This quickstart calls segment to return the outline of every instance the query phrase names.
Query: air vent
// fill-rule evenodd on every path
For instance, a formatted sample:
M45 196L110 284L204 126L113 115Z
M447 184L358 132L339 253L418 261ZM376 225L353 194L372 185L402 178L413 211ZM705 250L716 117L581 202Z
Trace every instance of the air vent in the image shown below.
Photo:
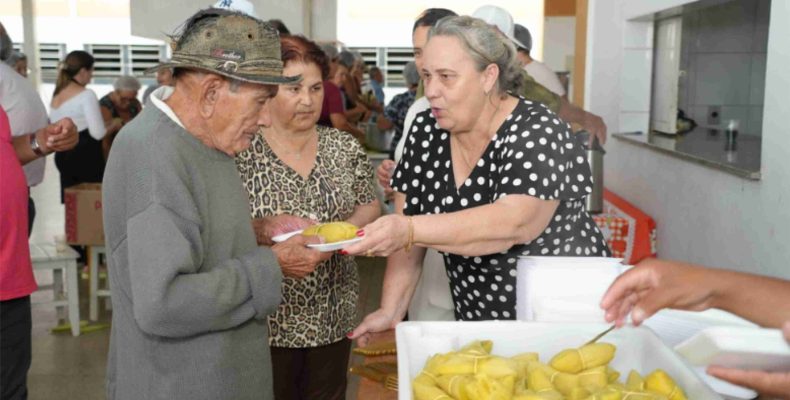
M53 83L56 81L58 72L58 65L67 56L66 44L60 43L39 43L39 66L41 73L42 82Z
M413 61L413 52L411 48L384 48L358 47L350 49L361 53L365 62L368 67L379 66L382 70L385 80L384 85L387 87L405 87L405 81L403 77L403 70L405 66L409 61Z
M101 78L122 76L124 72L123 66L124 62L122 45L100 44L85 44L85 50L93 55L95 59L94 68L94 77Z
M159 64L160 60L164 59L166 54L166 49L164 45L129 45L130 63L129 69L132 75L139 77L145 76L145 70L146 70Z
M386 51L386 75L385 73L387 86L392 87L405 87L405 80L403 76L403 71L406 64L414 59L412 48L387 48Z

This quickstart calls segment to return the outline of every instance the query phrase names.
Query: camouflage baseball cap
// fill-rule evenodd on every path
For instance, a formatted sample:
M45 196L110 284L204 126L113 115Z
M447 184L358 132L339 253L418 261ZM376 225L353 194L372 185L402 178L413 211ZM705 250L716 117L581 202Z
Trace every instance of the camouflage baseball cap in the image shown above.
M214 8L209 8L198 12L184 24L183 32L174 41L173 53L170 60L146 71L153 72L161 68L189 68L202 70L246 82L257 84L268 84L272 85L293 83L301 80L301 76L287 77L282 75L283 67L279 35L276 29L262 21L240 12Z

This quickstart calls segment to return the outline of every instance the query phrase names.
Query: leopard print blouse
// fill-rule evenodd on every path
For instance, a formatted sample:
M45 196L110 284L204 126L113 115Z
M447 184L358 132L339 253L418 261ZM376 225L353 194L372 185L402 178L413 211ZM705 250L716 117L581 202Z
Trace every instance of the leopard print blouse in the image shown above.
M353 214L356 206L370 203L375 200L373 170L364 150L354 137L337 129L318 126L318 149L314 167L306 180L278 158L261 135L256 135L250 148L236 158L238 170L249 194L252 218L287 214L328 222L345 220ZM270 346L296 348L321 346L341 341L356 325L356 308L359 289L357 269L353 257L335 254L317 267L315 271L300 280L284 277L282 288L282 302L275 313L268 318Z

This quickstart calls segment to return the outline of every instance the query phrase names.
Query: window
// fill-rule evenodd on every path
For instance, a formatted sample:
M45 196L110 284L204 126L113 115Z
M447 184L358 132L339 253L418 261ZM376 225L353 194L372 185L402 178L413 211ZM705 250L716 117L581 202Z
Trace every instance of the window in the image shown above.
M381 69L384 77L384 87L405 87L405 82L403 76L403 69L408 62L413 60L413 52L411 48L379 48L359 47L350 49L361 53L367 67L377 66Z

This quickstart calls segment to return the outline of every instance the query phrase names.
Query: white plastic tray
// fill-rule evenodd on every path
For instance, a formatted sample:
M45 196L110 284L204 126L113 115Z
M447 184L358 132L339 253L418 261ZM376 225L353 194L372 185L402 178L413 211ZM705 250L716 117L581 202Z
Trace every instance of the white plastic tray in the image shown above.
M432 355L456 350L473 340L489 339L494 341L493 354L509 356L528 351L539 352L541 360L546 360L565 348L577 347L608 327L606 324L561 324L514 321L486 321L482 322L404 322L397 325L396 334L398 354L399 400L409 400L412 396L411 381L423 368L426 360ZM660 367L670 374L684 390L689 399L702 400L721 400L721 396L711 390L675 352L669 348L648 328L623 328L610 333L602 340L619 346L615 358L610 365L625 376L632 368L644 374Z

